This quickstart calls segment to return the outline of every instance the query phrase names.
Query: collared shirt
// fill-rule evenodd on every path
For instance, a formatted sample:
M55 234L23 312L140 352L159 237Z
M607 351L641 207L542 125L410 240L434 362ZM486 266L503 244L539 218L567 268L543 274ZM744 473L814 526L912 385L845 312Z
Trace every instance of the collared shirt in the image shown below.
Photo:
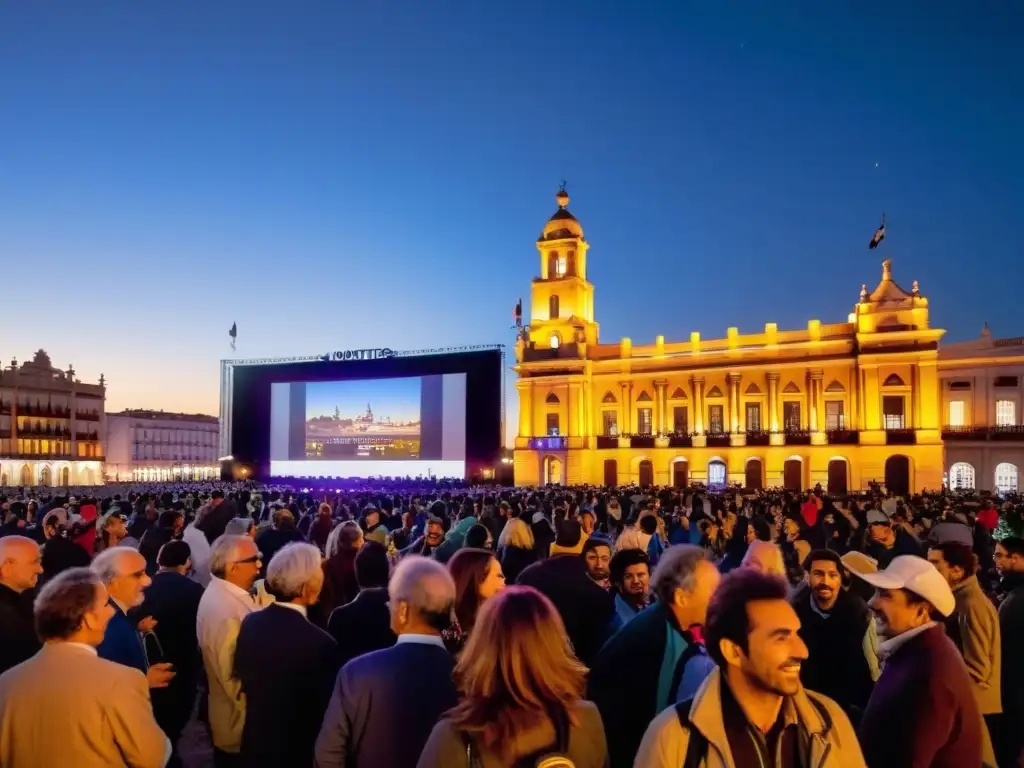
M412 633L398 635L397 644L408 643L412 643L428 645L435 645L443 649L446 648L442 639L439 635L428 635Z
M293 603L277 601L273 604L280 607L285 607L300 613L305 617L307 616L307 608L305 605L301 605Z
M880 659L884 660L893 654L903 645L918 635L931 628L937 625L937 622L931 621L927 623L891 638L881 643L878 648L878 655Z
M61 645L78 649L84 649L96 656L99 656L96 647L84 643L74 642L66 642L47 644L50 645Z
M115 597L111 595L110 599L121 611L121 612L127 616L129 613L130 607L127 606Z

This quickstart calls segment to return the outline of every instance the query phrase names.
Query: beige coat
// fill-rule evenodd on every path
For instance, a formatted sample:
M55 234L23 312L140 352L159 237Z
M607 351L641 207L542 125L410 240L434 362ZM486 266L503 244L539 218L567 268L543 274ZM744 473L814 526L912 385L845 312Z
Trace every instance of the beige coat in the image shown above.
M129 766L133 768L162 768L170 754L170 744L154 719L146 677L136 669L99 658L89 647L70 643L47 644L35 656L0 676L0 766L7 768L107 768L113 766Z
M784 717L787 723L799 723L807 736L808 768L867 768L858 741L846 715L836 703L824 696L802 690L784 701ZM705 759L700 764L701 768L735 768L722 717L720 671L715 669L694 697L689 720L704 736L708 743ZM660 713L652 722L646 731L634 764L635 768L677 768L684 764L690 733L681 726L674 706ZM810 696L822 705L832 721L825 723Z
M955 612L964 660L968 670L980 711L984 715L1002 712L1001 699L1001 640L999 619L996 608L981 589L976 576L972 576L957 584L953 590L956 604Z
M208 679L209 693L209 719L213 744L220 750L231 753L240 752L245 715L245 698L234 669L235 649L242 619L259 608L249 595L239 588L217 577L212 577L200 601L197 618L197 635Z

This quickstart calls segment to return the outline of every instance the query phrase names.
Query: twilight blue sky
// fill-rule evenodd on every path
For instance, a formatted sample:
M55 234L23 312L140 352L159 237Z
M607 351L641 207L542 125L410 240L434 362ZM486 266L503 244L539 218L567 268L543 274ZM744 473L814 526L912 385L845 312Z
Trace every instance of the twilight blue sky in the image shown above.
M722 336L731 324L752 332L773 320L785 328L845 320L863 283L877 283L881 255L893 257L898 282L918 280L949 340L973 337L987 318L998 336L1024 333L1018 305L1024 252L1024 3L1008 0L982 3L874 0L689 2L588 0L493 2L183 0L66 2L0 4L0 263L7 289L0 332L0 360L25 359L39 346L88 381L107 374L109 409L130 406L217 412L219 359L231 355L226 331L237 320L239 357L289 355L357 347L414 348L513 341L510 310L539 268L534 241L553 210L557 183L565 178L591 247L589 264L603 340ZM865 247L884 210L890 224L882 255ZM514 390L509 385L509 424L515 425Z
M306 384L306 418L334 415L335 407L339 409L342 419L365 415L367 404L371 406L376 421L390 418L394 422L420 421L422 379L418 376L377 380L352 380L333 382L310 382Z

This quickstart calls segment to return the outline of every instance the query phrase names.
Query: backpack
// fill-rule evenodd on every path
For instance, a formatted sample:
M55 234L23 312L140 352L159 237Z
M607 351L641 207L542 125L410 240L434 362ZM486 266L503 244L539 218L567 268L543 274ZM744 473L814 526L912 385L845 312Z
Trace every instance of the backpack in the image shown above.
M682 768L699 768L707 754L708 746L708 741L700 731L694 727L689 717L694 699L690 698L675 705L676 714L681 726L690 735ZM827 728L831 728L832 721L824 705L812 696L807 696L825 723Z
M516 762L516 768L575 768L575 763L568 757L569 725L565 717L556 717L554 721L556 729L556 741L552 748L545 748L531 755L525 756ZM467 761L468 768L477 768L478 764L475 758L472 739L465 737Z

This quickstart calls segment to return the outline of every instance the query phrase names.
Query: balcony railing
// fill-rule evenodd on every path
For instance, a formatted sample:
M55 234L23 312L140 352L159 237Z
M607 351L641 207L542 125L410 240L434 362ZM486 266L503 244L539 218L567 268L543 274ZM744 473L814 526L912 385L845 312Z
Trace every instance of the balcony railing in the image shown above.
M632 448L650 449L655 447L655 438L653 435L645 434L638 434L636 435L630 435L630 444Z
M89 412L76 412L75 417L77 420L86 421L100 421L100 413L97 411L91 411Z
M943 440L954 441L1024 441L1024 425L978 426L957 426L945 425L942 429Z
M810 431L801 429L786 429L784 432L784 441L786 445L809 445L811 441L811 435Z
M730 436L728 433L720 432L705 432L707 447L728 447L730 444Z
M0 458L15 459L64 459L81 458L82 460L99 461L104 461L103 457L76 457L70 452L59 453L25 452L5 452L0 454Z
M96 433L79 433L75 432L75 439L79 441L98 441L100 436Z
M26 426L17 430L19 437L61 438L67 439L71 437L71 430L48 427L30 427Z
M746 433L746 444L749 446L766 446L770 444L770 432L763 430L748 430Z
M827 439L829 444L850 445L855 445L859 443L859 432L855 430L841 429L826 430Z
M886 430L886 445L911 445L916 444L916 431L913 429L901 428L903 429L892 429Z
M562 436L545 436L543 437L534 437L529 439L529 448L533 450L566 450L568 446L568 437Z
M69 408L47 404L36 405L25 403L18 403L17 410L19 416L33 416L55 418L70 418L71 412ZM10 413L10 403L0 407L0 413ZM7 410L2 410L6 406Z
M596 445L597 449L611 449L618 448L618 436L599 435L596 439Z
M688 448L693 446L693 438L692 434L685 432L677 432L669 434L669 448Z

